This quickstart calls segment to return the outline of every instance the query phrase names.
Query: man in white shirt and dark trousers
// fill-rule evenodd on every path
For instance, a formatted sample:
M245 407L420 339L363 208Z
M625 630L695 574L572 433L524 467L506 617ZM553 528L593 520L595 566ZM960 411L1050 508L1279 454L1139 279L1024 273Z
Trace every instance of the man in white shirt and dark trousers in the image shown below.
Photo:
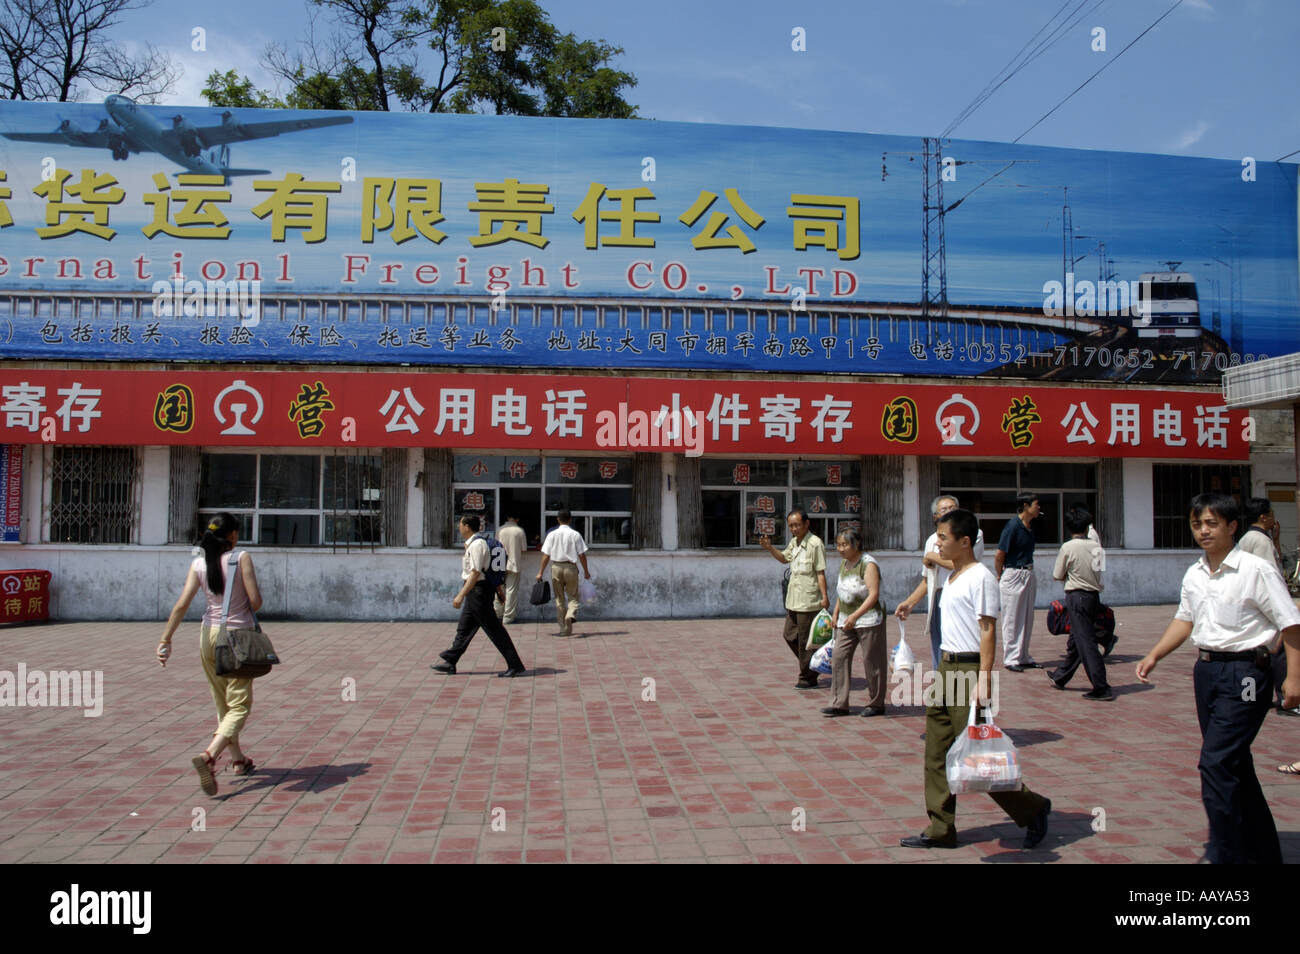
M430 666L436 671L448 674L456 674L456 665L480 627L484 629L494 645L506 660L507 670L497 675L501 677L516 677L524 674L525 668L508 633L494 611L493 602L496 587L489 583L486 577L491 557L489 545L479 534L480 519L476 514L465 514L457 525L466 546L462 564L463 585L452 601L453 607L462 609L452 647L439 655L444 662Z
M1060 548L1053 571L1054 579L1063 581L1070 626L1066 657L1060 668L1047 672L1053 688L1063 690L1082 662L1093 689L1082 697L1092 701L1112 701L1114 697L1109 687L1105 666L1095 635L1095 620L1100 609L1101 572L1102 550L1088 535L1092 515L1082 507L1071 506L1064 517L1066 528L1073 536Z
M552 564L552 584L560 629L559 636L569 637L573 635L573 627L579 607L578 586L578 565L580 561L585 580L591 579L586 556L587 546L581 535L570 527L571 513L568 509L560 509L557 514L558 526L549 532L541 547L542 560L536 579L540 581L548 564Z
M973 544L979 530L975 514L958 508L940 519L936 531L942 556L954 566L941 596L941 655L938 676L942 689L938 705L926 707L925 796L929 825L921 835L900 839L901 847L926 848L955 848L957 844L955 821L956 798L948 787L945 758L958 733L965 730L972 701L981 705L989 699L990 678L996 647L995 627L1000 610L999 584L987 567L974 559ZM987 793L1019 826L1027 829L1023 845L1026 850L1038 846L1047 832L1051 801L1023 786L1019 791ZM968 698L973 688L977 699Z
M1216 864L1250 863L1281 864L1282 856L1275 824L1256 776L1250 749L1270 706L1274 681L1267 648L1281 631L1290 670L1284 686L1284 704L1289 707L1300 705L1300 615L1275 567L1233 545L1239 510L1234 498L1220 494L1204 494L1192 499L1190 514L1192 533L1205 555L1185 573L1178 610L1158 643L1136 667L1137 678L1144 684L1160 660L1179 647L1190 636L1199 654L1192 675L1203 742L1198 763L1209 832L1206 860Z

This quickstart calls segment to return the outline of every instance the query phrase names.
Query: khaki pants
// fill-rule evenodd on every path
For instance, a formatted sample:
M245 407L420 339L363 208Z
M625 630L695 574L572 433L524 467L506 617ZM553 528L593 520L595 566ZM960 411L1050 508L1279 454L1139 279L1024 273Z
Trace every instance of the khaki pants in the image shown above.
M553 593L557 610L557 620L562 632L566 635L570 635L580 606L578 596L579 574L577 565L570 562L553 562L551 565Z
M250 712L253 695L251 678L232 679L216 675L213 646L220 627L205 625L201 626L200 657L218 713L219 723L216 734L223 736L231 743L238 743L239 735Z
M946 755L958 733L965 730L969 714L969 699L964 698L968 677L956 680L959 698L947 698L946 690L939 700L940 706L926 706L926 725L924 779L925 800L930 822L925 833L935 840L949 842L956 838L955 816L956 798L948 787L946 772ZM1045 799L1023 786L1019 791L986 793L1021 827L1027 827L1039 815ZM938 672L940 684L947 687L947 672L978 673L979 663L956 663L941 661Z
M886 628L883 619L880 624L866 629L836 629L831 659L832 667L832 708L848 708L853 657L858 646L862 646L868 696L865 706L870 709L882 709L885 705L888 664Z
M518 589L520 574L514 571L506 571L504 583L505 597L504 605L499 599L494 599L494 610L499 618L503 619L504 624L508 625L514 622L517 614L518 594Z

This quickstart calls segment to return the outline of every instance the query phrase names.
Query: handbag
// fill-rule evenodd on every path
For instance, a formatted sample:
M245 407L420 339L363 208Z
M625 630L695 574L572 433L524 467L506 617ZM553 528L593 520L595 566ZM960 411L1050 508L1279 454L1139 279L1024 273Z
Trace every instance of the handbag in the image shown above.
M543 579L534 581L530 596L530 604L537 606L546 604L551 601L551 590L549 581Z
M280 661L268 637L261 630L254 616L254 629L228 629L227 624L231 597L238 571L239 551L234 551L228 561L230 571L227 575L220 628L213 647L215 674L227 678L256 678L266 674Z

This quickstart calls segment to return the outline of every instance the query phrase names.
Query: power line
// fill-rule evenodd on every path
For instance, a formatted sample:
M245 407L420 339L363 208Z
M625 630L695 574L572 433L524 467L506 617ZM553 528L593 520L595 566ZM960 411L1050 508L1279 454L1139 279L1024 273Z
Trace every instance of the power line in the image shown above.
M1278 158L1275 162L1279 162L1284 160L1288 158L1293 155L1300 153L1300 149L1297 149L1283 156Z
M1004 84L1067 36L1072 29L1097 12L1111 0L1093 0L1093 6L1083 9L1090 0L1080 0L1058 25L1052 28L1050 33L1025 54L1025 50L1031 46L1040 35L1052 25L1072 0L1067 0L1057 11L967 106L941 135L947 136L983 105Z
M1176 0L1172 6L1110 60L1032 125L1018 136L1012 143L1017 143L1026 135L1049 117L1107 68L1115 62L1128 50L1160 22L1169 15L1181 4L1182 0Z

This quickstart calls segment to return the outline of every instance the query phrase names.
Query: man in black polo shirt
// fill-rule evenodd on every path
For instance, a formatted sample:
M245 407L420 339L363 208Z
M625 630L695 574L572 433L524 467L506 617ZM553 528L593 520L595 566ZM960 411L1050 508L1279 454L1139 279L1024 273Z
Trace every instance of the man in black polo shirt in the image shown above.
M1008 521L1001 534L995 558L995 572L998 577L1002 610L1001 621L1004 649L1004 667L1013 673L1040 666L1030 657L1029 646L1033 623L1036 586L1033 561L1035 541L1030 525L1042 512L1038 494L1023 493L1017 496L1017 516Z

